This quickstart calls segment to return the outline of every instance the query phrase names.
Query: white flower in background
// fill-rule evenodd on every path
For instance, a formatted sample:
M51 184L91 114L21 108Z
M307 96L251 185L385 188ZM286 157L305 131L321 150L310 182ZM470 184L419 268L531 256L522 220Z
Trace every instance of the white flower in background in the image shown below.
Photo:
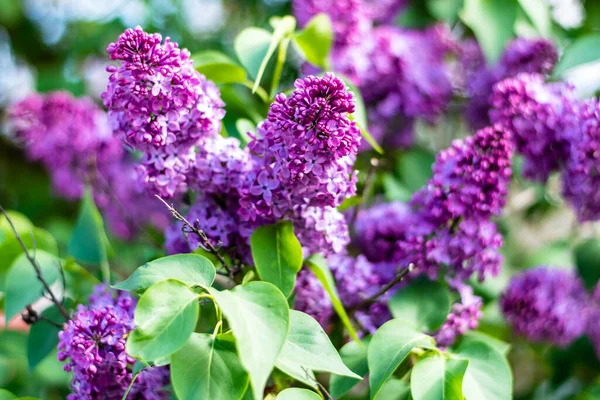
M547 1L551 7L552 18L560 25L564 28L569 29L580 27L583 23L585 16L585 11L581 0L547 0Z
M3 71L0 75L0 109L25 97L34 90L35 83L34 72L32 68L26 64L21 62L16 59L12 51L8 35L5 31L0 30L0 71Z
M600 61L596 61L581 65L580 65L570 69L563 74L563 78L574 86L576 95L578 98L583 99L593 97L600 88Z
M106 67L107 63L106 59L93 56L88 56L83 63L81 69L81 74L85 83L86 93L90 96L100 100L102 92L106 90L106 87L110 73L106 71Z
M182 0L182 9L187 11L182 15L186 23L187 29L194 34L207 33L217 31L227 19L225 14L225 10L223 6L222 0ZM202 18L197 17L202 14Z

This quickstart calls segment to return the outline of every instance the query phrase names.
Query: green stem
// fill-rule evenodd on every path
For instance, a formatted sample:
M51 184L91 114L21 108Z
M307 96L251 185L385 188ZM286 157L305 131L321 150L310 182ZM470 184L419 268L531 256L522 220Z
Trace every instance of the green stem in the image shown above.
M286 36L281 42L279 46L277 59L275 68L272 80L271 91L271 99L276 95L279 84L281 77L284 65L286 59L287 51L291 38Z
M269 104L270 103L270 99L268 93L260 86L258 86L255 92L256 96L257 94L265 104ZM251 80L246 80L239 83L248 88L252 91L254 88L254 82Z

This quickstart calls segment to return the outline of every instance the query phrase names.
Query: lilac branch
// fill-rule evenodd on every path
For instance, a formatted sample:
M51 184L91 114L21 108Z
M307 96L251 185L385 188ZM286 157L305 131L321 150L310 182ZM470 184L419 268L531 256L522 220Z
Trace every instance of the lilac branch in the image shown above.
M410 263L409 266L399 271L394 278L394 279L382 287L379 291L372 295L364 299L361 302L350 308L350 310L354 310L363 308L370 305L376 301L379 297L383 295L389 290L404 279L414 268L414 264Z

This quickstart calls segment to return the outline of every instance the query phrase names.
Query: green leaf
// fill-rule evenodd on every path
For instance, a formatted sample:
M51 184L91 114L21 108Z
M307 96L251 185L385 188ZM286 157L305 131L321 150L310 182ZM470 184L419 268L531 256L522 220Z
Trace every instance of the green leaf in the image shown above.
M323 70L328 70L328 58L333 42L333 29L331 20L327 14L321 13L312 18L306 25L305 28L294 36L294 41L306 60L310 63L319 67Z
M514 37L513 28L516 19L518 6L516 0L465 0L463 8L459 14L462 20L474 33L486 56L487 60L490 64L496 63L500 57L504 49L507 42Z
M477 400L481 399L492 400L508 400L512 398L512 384L513 382L510 367L506 359L499 352L489 345L483 342L471 341L461 345L456 353L460 357L469 360L469 365L466 371L463 381L463 394L466 400Z
M464 359L449 359L439 353L435 353L425 357L418 361L413 368L411 375L411 392L414 400L446 400L463 399L462 388L463 380L469 361Z
M595 33L582 36L578 38L565 48L563 55L555 68L553 75L556 78L563 76L569 70L578 66L600 60L600 46L597 45L600 41L600 34Z
M431 332L437 330L445 321L449 313L451 305L450 293L447 287L443 284L425 279L420 279L397 291L389 301L389 307L393 317L413 323L415 328L419 330L425 330Z
M248 386L248 375L242 366L236 353L235 344L230 340L225 340L206 334L194 333L182 348L172 356L171 369L171 379L175 392L180 399L208 399L239 400Z
M575 261L577 268L579 274L588 289L592 289L600 280L600 240L596 238L590 238L576 246L574 250Z
M229 291L219 291L213 288L208 289L222 310L230 325L237 342L238 353L243 366L249 374L255 400L262 400L263 390L277 358L284 344L289 328L289 310L286 297L271 283L254 281L242 286L238 286Z
M277 395L276 400L322 400L321 396L314 392L306 389L296 388L289 388L284 390Z
M168 279L157 283L149 288L141 297L136 308L134 319L136 329L131 332L127 342L127 352L134 357L139 358L148 362L152 362L169 356L180 349L192 334L196 325L199 310L198 295L182 282L174 279Z
M221 52L212 50L208 50L192 55L195 69L207 78L217 84L238 83L244 82L246 79L246 71L228 56Z
M130 291L134 291L141 294L154 284L167 279L175 279L180 281L191 287L201 287L206 288L212 285L214 281L216 273L215 267L206 257L195 254L178 254L160 258L147 263L137 268L129 278L113 287L116 289Z
M10 400L18 398L12 393L4 389L0 389L0 400Z
M362 378L350 370L343 362L329 338L320 325L313 317L300 311L290 310L290 330L276 363L277 368L293 377L305 375L304 369L311 370L317 372L329 372L333 374L347 376L358 379Z
M370 376L370 398L374 399L386 381L406 358L414 347L435 348L433 338L418 331L413 329L410 324L398 319L393 319L381 326L373 336L368 348L368 364Z
M483 342L492 347L501 354L506 357L511 347L509 343L503 341L497 338L478 331L469 331L463 335L461 340L461 344L465 344L469 342L474 341Z
M407 383L399 379L395 379L391 378L384 384L377 397L377 400L408 400L412 399L410 396L410 388Z
M271 225L262 226L256 229L253 233L250 240L252 255L257 271L261 280L272 283L280 289L287 298L292 291L296 280L296 276L302 266L302 248L299 241L294 234L293 225L289 220Z
M328 294L332 302L333 307L349 334L355 341L360 342L355 330L347 314L341 301L335 285L335 281L323 256L319 254L316 254L309 257L306 261L308 267L314 274L323 286L325 290Z
M34 228L34 227L30 220L26 216L21 213L14 211L6 211L16 230L21 236L28 235ZM2 214L0 214L0 243L2 243L6 238L10 237L14 237L14 232L5 216Z
M390 173L384 173L383 178L383 185L385 197L388 202L392 202L396 201L407 202L411 199L412 193Z
M345 365L346 365L356 374L361 377L361 379L357 379L347 376L335 375L331 375L329 390L331 395L335 398L339 398L340 397L352 389L368 372L367 351L367 347L370 337L365 339L365 344L354 341L346 343L340 350L340 355Z
M91 191L87 189L82 200L78 218L68 245L68 253L81 263L88 264L99 265L102 269L103 279L108 281L110 277L107 254L108 242L104 229L104 225L100 213L95 205Z
M41 320L32 325L29 333L27 347L27 356L30 372L55 349L59 341L58 334L61 329L44 320ZM59 324L65 323L63 317L56 305L53 305L42 312L42 316L49 320Z
M421 149L415 148L401 155L396 164L396 171L402 182L409 191L414 192L422 188L432 176L432 166L435 160L435 156L431 152Z
M50 233L40 228L32 228L32 230L26 231L20 234L22 240L28 250L43 250L58 256L58 246L56 241ZM4 291L4 287L6 275L10 267L19 255L23 253L21 245L11 231L11 236L7 236L4 241L0 244L0 291Z
M63 269L65 274L65 278L67 291L66 295L72 298L77 303L85 303L90 295L93 291L94 286L100 283L98 279L92 275L84 268L76 263L73 258L69 258L64 262Z
M540 35L544 37L550 37L551 35L552 25L550 11L548 3L544 0L518 0L519 4L534 26Z
M250 120L245 118L237 119L235 125L240 137L240 140L243 146L250 142L250 138L248 132L256 132L256 124Z
M349 91L353 93L355 100L355 112L349 116L351 120L355 121L361 132L362 137L369 143L374 150L380 154L385 153L381 147L371 135L368 131L368 121L366 108L360 90L350 82L350 80L342 76L342 78L348 87Z
M445 21L451 24L455 23L458 18L458 14L463 5L463 0L427 0L426 4L428 10L431 15L437 19Z
M25 254L21 254L14 262L8 272L6 279L5 306L5 313L7 322L20 312L28 305L33 303L42 296L43 286L41 282L37 279L36 273L34 268L30 263ZM41 250L36 251L35 259L46 282L51 286L59 277L60 261L56 256Z

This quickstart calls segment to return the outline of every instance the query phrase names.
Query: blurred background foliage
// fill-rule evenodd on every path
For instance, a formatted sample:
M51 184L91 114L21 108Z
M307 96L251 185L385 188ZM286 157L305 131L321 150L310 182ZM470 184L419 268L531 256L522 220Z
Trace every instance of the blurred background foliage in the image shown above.
M146 31L163 33L194 53L203 50L220 50L234 58L233 42L238 32L249 26L268 27L270 17L291 14L291 4L286 0L0 0L0 111L19 94L33 90L44 92L61 89L70 91L77 96L88 95L99 101L108 76L104 69L109 60L104 49L127 27L142 25ZM509 201L500 225L505 238L504 253L506 267L498 278L474 286L488 300L480 330L512 343L510 357L515 377L515 399L600 399L600 383L589 386L597 377L600 366L589 343L583 338L569 348L560 350L530 344L512 337L501 316L495 300L508 281L512 271L542 264L571 268L577 266L587 282L596 282L600 268L599 228L592 224L578 225L571 210L560 200L557 178L544 187L524 182L516 173ZM488 30L477 35L480 42L491 40L490 49L498 37L527 36L532 34L532 21L547 26L551 37L567 55L559 67L569 79L585 78L584 84L577 87L589 96L596 93L600 85L600 0L585 0L578 23L558 20L570 17L557 12L546 22L535 19L541 15L534 5L558 0L520 0L534 7L531 16L522 15L525 4L507 23L502 22L516 0L486 0L489 10L473 9L474 0L412 0L395 23L408 28L422 28L442 19L463 35L472 34L467 25L477 33L478 25ZM46 229L56 238L62 255L69 241L79 204L55 197L43 166L27 161L24 152L0 134L0 203L5 208L23 213L38 227ZM371 190L390 200L405 200L428 179L435 151L448 145L451 139L469 134L458 115L448 114L436 125L418 124L419 146L411 151L386 153ZM1 331L0 336L0 386L18 394L51 399L65 398L69 376L62 371L55 357L48 357L32 371L28 371L26 355L26 335L17 331ZM150 232L150 236L126 243L111 237L111 243L117 255L110 263L116 275L123 277L144 261L158 255L161 250L151 242L163 240L161 232ZM222 96L227 105L225 128L230 135L238 135L236 121L245 118L255 123L264 117L265 107L246 87L222 87ZM298 74L298 62L291 53L283 74L281 87L289 87ZM366 152L356 164L363 171L368 170L371 153ZM588 70L570 68L583 63Z

